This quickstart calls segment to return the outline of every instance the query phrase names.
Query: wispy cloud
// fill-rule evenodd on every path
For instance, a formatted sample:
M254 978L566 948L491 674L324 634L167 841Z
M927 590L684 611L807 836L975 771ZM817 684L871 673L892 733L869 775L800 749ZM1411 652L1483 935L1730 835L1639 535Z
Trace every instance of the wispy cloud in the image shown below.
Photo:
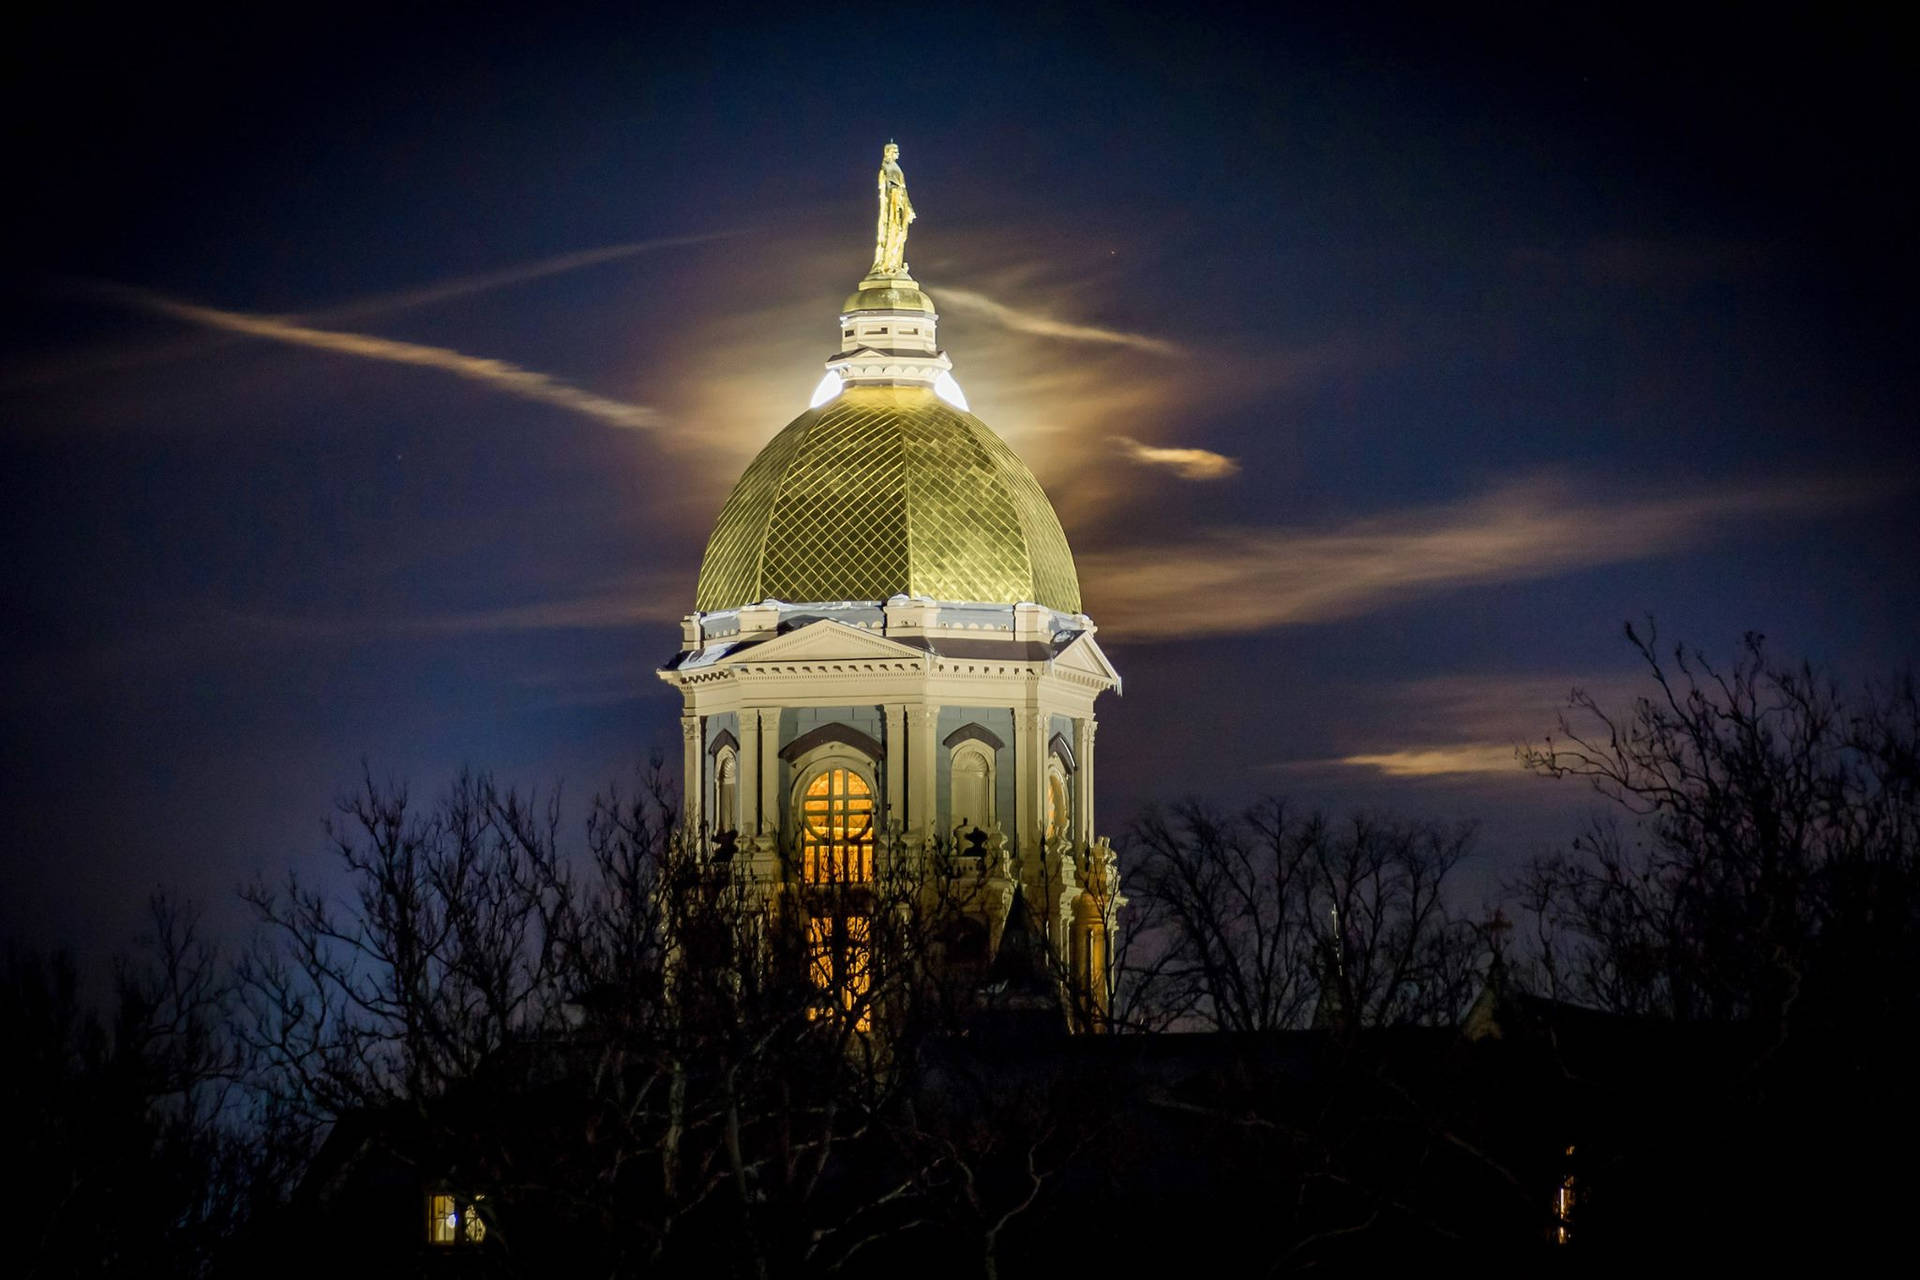
M614 427L651 428L660 425L660 416L650 407L600 396L553 377L503 360L475 356L454 350L351 332L318 328L282 319L201 306L133 290L108 288L101 291L143 309L211 329L363 358L438 370L519 398L556 406Z
M1039 312L1009 306L976 291L942 285L935 292L936 300L944 305L985 318L1013 331L1069 341L1121 346L1164 356L1178 356L1182 351L1175 343L1152 336L1065 321Z
M465 634L525 631L615 629L679 622L692 603L679 597L686 594L686 584L676 582L666 585L652 582L638 592L631 585L565 598L483 611L417 616L400 620L394 629L403 631Z
M306 316L291 317L304 323L319 322L333 323L362 316L424 306L552 276L663 249L696 245L741 235L743 231L731 230L652 239L606 246L559 255L496 270L448 279L412 289L357 299Z
M405 290L360 297L318 310L254 317L292 325L328 326L373 315L421 307L662 250L697 245L747 234L746 230L725 230L622 243L557 255L492 271L454 277ZM227 337L202 336L69 353L37 363L0 369L0 385L36 385L166 364L206 354L207 350L241 335L229 329ZM99 282L66 281L63 287L123 301L138 300L138 291Z
M1402 749L1372 754L1354 754L1338 758L1334 763L1349 766L1371 768L1389 777L1411 778L1470 774L1517 774L1520 770L1515 745L1495 743L1458 743L1447 745Z
M1702 489L1683 494L1616 498L1573 496L1565 486L1539 480L1514 484L1473 500L1356 522L1334 529L1222 529L1176 543L1107 550L1077 557L1090 608L1101 621L1138 638L1183 633L1190 627L1195 605L1203 603L1208 624L1222 631L1245 632L1356 616L1419 596L1470 585L1541 578L1582 568L1646 558L1703 542L1726 522L1771 516L1815 514L1882 498L1897 490L1871 481L1803 480Z
M1171 447L1147 445L1127 436L1114 436L1110 438L1122 454L1136 463L1170 469L1185 480L1204 481L1220 479L1236 474L1241 468L1234 458L1210 450L1194 447Z

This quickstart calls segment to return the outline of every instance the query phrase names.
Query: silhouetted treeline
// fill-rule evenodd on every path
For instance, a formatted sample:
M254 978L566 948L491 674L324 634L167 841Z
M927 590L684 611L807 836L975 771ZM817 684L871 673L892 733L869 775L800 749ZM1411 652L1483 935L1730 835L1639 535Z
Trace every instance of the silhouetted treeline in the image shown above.
M1471 828L1384 817L1332 818L1269 801L1232 816L1195 802L1142 812L1123 846L1123 910L1102 998L1073 1001L1058 923L994 899L994 853L981 847L880 848L878 879L859 899L754 883L730 846L680 836L674 793L657 767L634 788L593 800L581 853L565 853L560 809L469 774L429 804L364 777L332 826L333 876L250 887L259 934L223 959L163 900L145 949L118 964L106 1004L93 1007L66 959L8 952L4 994L18 1150L34 1177L22 1207L26 1275L214 1275L304 1264L396 1275L454 1266L495 1274L1033 1273L1118 1248L1139 1266L1203 1237L1277 1271L1408 1259L1519 1265L1632 1258L1678 1241L1725 1255L1893 1221L1902 1182L1881 1178L1881 1156L1913 1134L1904 1075L1920 962L1920 707L1910 677L1846 692L1808 667L1776 665L1756 638L1725 668L1630 630L1650 692L1624 709L1575 694L1560 732L1524 756L1534 770L1589 781L1615 812L1516 878L1498 915L1457 902L1453 873L1472 852ZM822 972L820 940L855 930L872 945L860 981Z
M150 905L150 931L135 950L114 959L105 1001L89 999L73 956L7 950L0 985L0 1027L4 1032L11 1221L10 1265L29 1277L120 1275L199 1276L214 1273L238 1235L284 1199L303 1170L307 1146L269 1095L248 1086L251 1061L233 1032L231 973L199 933L193 914L159 897Z

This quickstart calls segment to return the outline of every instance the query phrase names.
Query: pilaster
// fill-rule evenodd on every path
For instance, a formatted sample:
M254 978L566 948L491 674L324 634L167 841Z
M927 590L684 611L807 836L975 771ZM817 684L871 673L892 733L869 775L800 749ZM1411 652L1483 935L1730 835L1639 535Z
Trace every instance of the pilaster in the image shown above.
M1076 835L1081 844L1094 839L1097 829L1094 808L1094 751L1097 722L1091 714L1075 720L1075 807L1078 820Z
M759 784L761 755L759 747L761 708L743 707L738 712L740 746L737 759L740 815L740 830L743 837L749 837L760 832L759 807L760 789Z
M935 736L939 707L930 703L906 706L904 710L907 731L908 757L906 763L908 799L907 830L921 841L939 836L935 799L937 795Z
M907 809L906 776L908 745L905 704L891 703L885 706L886 740L884 811L891 822L904 824Z
M1036 706L1016 710L1015 767L1017 771L1017 817L1021 864L1039 865L1043 850L1045 834L1046 774L1046 734L1047 718Z
M707 781L704 768L703 747L700 717L690 712L683 712L681 723L683 738L683 793L682 800L683 820L688 834L697 836L702 826Z
M780 829L781 814L778 794L779 776L778 746L781 711L779 707L767 707L759 710L759 830L761 834L778 836Z

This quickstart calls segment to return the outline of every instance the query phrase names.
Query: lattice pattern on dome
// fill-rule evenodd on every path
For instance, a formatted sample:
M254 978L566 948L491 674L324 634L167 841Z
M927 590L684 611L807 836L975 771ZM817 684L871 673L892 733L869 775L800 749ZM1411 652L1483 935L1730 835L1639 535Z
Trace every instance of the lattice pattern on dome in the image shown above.
M997 462L1008 486L1010 500L1022 516L1026 544L1032 560L1033 590L1032 600L1071 612L1078 612L1080 607L1077 573L1063 526L1036 478L1008 445L977 419L973 419L982 448ZM1052 604L1053 600L1071 600L1071 605Z
M865 599L875 583L905 583L909 580L907 462L895 416L887 407L847 403L844 395L814 423L801 450L785 470L768 524L761 569L762 595L795 602Z
M757 593L762 550L769 518L782 476L819 413L811 409L779 434L752 460L723 508L704 555L696 592L696 607L704 611L755 602L765 597Z
M720 515L703 562L695 607L707 612L771 598L790 601L883 600L901 592L946 600L1009 603L1027 599L1068 612L1079 610L1077 578L1063 531L1041 488L1015 453L977 418L946 405L928 389L916 387L851 387L826 406L803 414L774 438L747 469Z

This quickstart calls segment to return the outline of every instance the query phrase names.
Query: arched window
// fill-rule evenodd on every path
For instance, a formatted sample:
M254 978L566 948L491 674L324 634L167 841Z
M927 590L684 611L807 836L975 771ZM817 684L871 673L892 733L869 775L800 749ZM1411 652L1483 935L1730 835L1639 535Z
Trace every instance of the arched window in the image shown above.
M739 830L738 808L737 753L730 747L724 747L716 754L714 768L714 800L711 829L715 834Z
M855 770L830 764L804 783L799 799L799 828L802 880L813 892L808 895L809 977L821 999L810 1016L830 1011L852 1019L856 1030L868 1031L873 1023L869 999L872 986L873 950L867 888L873 880L874 798L871 783Z
M848 768L831 767L814 776L804 789L800 809L800 837L803 881L809 885L836 884L867 884L873 878L873 831L874 803L871 785L859 774Z
M950 814L954 827L991 829L994 821L994 784L992 756L984 746L970 741L954 749L951 756L950 775Z

